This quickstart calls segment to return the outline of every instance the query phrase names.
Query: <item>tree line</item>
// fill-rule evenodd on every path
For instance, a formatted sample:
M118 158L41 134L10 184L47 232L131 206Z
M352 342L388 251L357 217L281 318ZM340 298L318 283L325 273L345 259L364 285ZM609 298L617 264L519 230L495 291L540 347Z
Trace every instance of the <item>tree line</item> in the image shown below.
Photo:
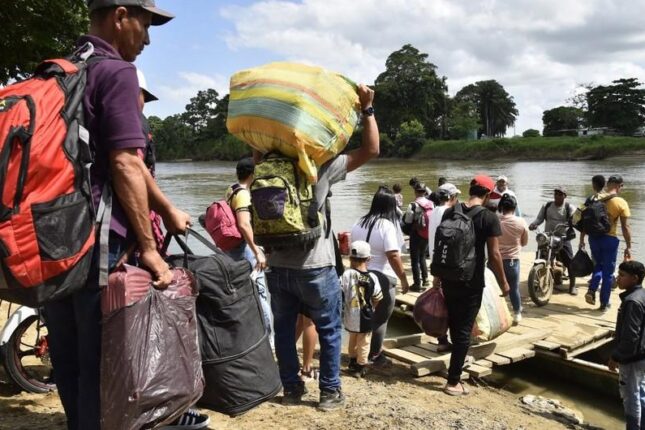
M618 134L629 136L635 133L645 125L645 89L642 88L643 84L636 78L622 78L613 81L611 85L599 85L587 84L581 86L581 92L569 99L569 105L556 107L543 112L543 136L577 135L577 131L581 128L607 128Z

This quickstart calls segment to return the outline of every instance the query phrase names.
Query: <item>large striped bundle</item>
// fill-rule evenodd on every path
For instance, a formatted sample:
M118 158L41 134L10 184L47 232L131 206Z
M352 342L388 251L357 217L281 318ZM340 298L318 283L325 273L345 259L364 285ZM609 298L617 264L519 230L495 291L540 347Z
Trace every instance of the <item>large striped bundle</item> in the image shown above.
M472 337L478 341L489 341L499 336L508 330L512 324L512 317L507 304L505 298L501 296L501 290L494 275L490 269L485 268L485 286L480 310L476 318L472 333Z
M313 184L317 178L317 167L334 157L344 149L358 122L360 107L355 84L339 74L315 67L292 63L280 62L238 72L231 77L227 125L229 132L259 151L265 153L273 151L298 159L298 165Z

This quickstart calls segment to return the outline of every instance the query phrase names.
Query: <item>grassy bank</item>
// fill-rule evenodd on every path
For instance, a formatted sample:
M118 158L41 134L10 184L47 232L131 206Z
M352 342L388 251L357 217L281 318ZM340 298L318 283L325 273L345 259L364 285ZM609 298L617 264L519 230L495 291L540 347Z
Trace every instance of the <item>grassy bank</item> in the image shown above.
M474 141L428 141L415 157L421 159L450 159L454 160L473 159L520 158L524 160L568 160L583 159L598 160L613 156L642 152L645 152L645 138L609 136L595 136L587 138L569 137L546 137L525 138L521 137L493 139Z

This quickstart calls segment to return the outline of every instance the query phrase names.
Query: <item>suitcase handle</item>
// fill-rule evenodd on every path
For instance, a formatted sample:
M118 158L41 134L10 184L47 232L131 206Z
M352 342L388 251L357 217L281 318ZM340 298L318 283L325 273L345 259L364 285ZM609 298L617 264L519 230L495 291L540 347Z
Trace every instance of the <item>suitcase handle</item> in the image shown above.
M18 213L20 201L22 200L23 191L29 165L31 140L35 126L35 105L33 99L29 96L19 97L25 100L29 111L29 130L22 127L15 127L11 129L3 146L0 156L0 196L4 196L6 181L6 175L10 157L14 147L13 142L15 139L22 147L22 154L18 179L14 196L13 207L6 207L4 203L0 203L0 219L5 220L13 214Z

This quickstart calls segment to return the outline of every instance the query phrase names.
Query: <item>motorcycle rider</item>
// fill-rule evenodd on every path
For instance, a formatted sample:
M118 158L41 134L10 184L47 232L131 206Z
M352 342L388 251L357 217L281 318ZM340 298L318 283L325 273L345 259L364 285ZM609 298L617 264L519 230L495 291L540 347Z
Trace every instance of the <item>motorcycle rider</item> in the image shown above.
M566 202L567 192L566 187L559 185L554 188L554 197L553 201L548 202L542 206L535 220L529 226L529 230L534 230L545 221L545 232L549 233L553 233L558 224L567 224L570 226L571 218L576 208L568 202ZM574 255L571 243L572 237L568 235L563 238L563 245L556 258L564 264L570 274L570 265ZM570 276L570 284L569 293L576 296L578 293L575 283L575 278ZM568 232L574 230L568 229Z

